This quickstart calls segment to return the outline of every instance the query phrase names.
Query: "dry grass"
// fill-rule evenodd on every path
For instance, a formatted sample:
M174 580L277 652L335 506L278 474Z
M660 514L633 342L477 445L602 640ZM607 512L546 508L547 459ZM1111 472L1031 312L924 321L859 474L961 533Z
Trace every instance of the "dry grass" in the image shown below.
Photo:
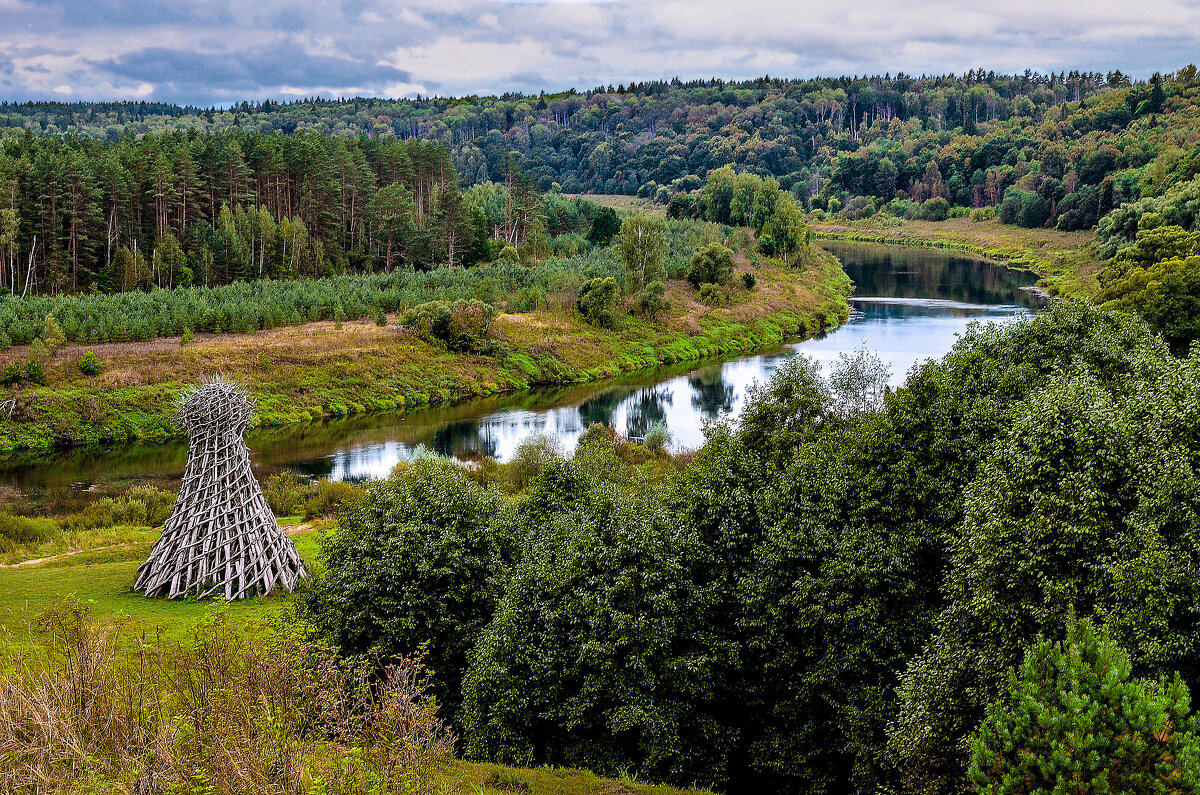
M66 602L43 615L42 649L14 660L0 674L0 791L7 793L64 793L88 790L124 793L192 792L213 795L388 792L430 793L452 755L453 738L438 718L427 675L418 657L399 661L374 679L374 666L341 662L328 652L282 636L257 636L235 632L218 617L193 630L190 642L171 647L156 636L121 637L120 624L96 627L79 602Z
M635 196L616 194L592 194L564 194L570 196L578 196L612 208L624 213L649 215L661 217L666 217L666 205L656 203L646 198L640 198Z

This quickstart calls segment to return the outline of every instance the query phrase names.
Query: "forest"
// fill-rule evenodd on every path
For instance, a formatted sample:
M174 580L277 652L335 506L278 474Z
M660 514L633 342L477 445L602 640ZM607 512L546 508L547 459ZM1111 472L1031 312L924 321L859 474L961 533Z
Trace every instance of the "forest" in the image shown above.
M1190 179L1200 168L1195 154L1197 81L1194 65L1137 83L1121 73L998 74L975 69L961 75L919 76L893 75L791 80L649 82L554 94L396 100L357 98L270 102L207 110L140 103L94 104L0 104L0 128L6 135L72 135L117 143L122 137L186 130L292 134L305 131L340 137L415 139L445 145L465 185L504 180L510 153L516 153L544 191L557 182L565 193L639 193L664 201L696 189L710 170L725 166L776 179L807 208L873 213L886 204L902 213L937 197L958 208L1002 208L1010 222L1084 229L1120 203L1159 194L1174 183Z
M939 220L963 214L1026 227L1095 228L1104 259L1135 241L1139 218L1151 211L1187 232L1194 230L1200 163L1197 71L1190 67L1135 83L1119 72L1004 75L972 71L960 76L642 83L553 95L401 100L351 99L245 104L221 111L145 104L0 104L0 281L15 295L218 285L245 279L315 277L495 261L508 245L521 260L548 256L550 240L565 234L558 251L582 253L598 207L558 197L579 192L633 193L665 204L670 216L741 225L754 213L733 201L740 179L770 180L816 220Z

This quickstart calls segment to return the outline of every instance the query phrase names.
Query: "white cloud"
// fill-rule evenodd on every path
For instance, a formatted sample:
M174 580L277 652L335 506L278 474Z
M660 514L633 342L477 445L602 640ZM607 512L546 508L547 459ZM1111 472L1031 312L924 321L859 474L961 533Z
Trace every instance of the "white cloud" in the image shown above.
M58 5L34 5L23 0L0 0L0 58L12 65L6 78L23 99L58 95L86 98L153 98L204 103L289 95L377 94L386 96L552 90L675 76L743 78L764 74L801 77L836 74L961 72L978 66L1003 71L1062 69L1123 70L1138 76L1179 68L1200 52L1200 3L1183 0L1105 0L1009 0L1003 4L952 0L859 0L853 3L804 0L637 0L562 2L503 0L262 0L252 3L218 0L184 6L148 0L125 0L116 8L97 9L93 0L60 0ZM270 61L261 56L265 47L288 53L287 61ZM172 68L171 52L188 68Z

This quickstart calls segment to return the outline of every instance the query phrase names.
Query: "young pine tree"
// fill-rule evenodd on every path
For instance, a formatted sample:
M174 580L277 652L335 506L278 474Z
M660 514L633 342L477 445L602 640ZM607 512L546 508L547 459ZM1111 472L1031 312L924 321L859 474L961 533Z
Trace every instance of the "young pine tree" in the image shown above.
M1065 642L1042 642L1029 651L1020 669L1011 673L1007 696L992 707L985 722L971 742L970 782L981 795L1007 795L1011 793L1094 793L1167 794L1196 792L1200 785L1200 749L1187 689L1177 677L1172 683L1130 678L1130 657L1106 636L1098 633L1088 622L1071 620Z

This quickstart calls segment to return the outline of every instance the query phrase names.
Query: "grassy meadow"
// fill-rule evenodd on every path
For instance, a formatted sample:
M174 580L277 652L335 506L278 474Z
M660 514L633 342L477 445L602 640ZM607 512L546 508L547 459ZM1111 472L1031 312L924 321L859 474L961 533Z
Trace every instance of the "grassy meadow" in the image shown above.
M538 385L589 382L653 366L751 350L837 325L847 316L850 284L835 258L815 250L806 268L794 269L738 254L738 269L756 274L756 288L731 287L720 306L701 302L684 280L668 281L669 309L655 318L621 310L614 330L589 324L573 309L571 296L551 296L546 306L527 312L501 311L492 332L507 348L507 354L489 356L457 353L397 326L399 315L389 314L383 327L373 320L322 321L245 333L198 333L183 345L179 336L138 342L85 345L69 344L56 350L45 364L46 385L22 384L15 391L20 418L0 423L0 451L43 450L52 447L167 439L179 433L170 420L179 390L207 374L218 373L251 386L262 425L273 426L321 418L418 407L464 398L521 390ZM88 376L77 367L80 357L89 349L101 360L101 374ZM26 345L0 354L0 367L27 357ZM624 309L632 309L632 298L625 298Z

